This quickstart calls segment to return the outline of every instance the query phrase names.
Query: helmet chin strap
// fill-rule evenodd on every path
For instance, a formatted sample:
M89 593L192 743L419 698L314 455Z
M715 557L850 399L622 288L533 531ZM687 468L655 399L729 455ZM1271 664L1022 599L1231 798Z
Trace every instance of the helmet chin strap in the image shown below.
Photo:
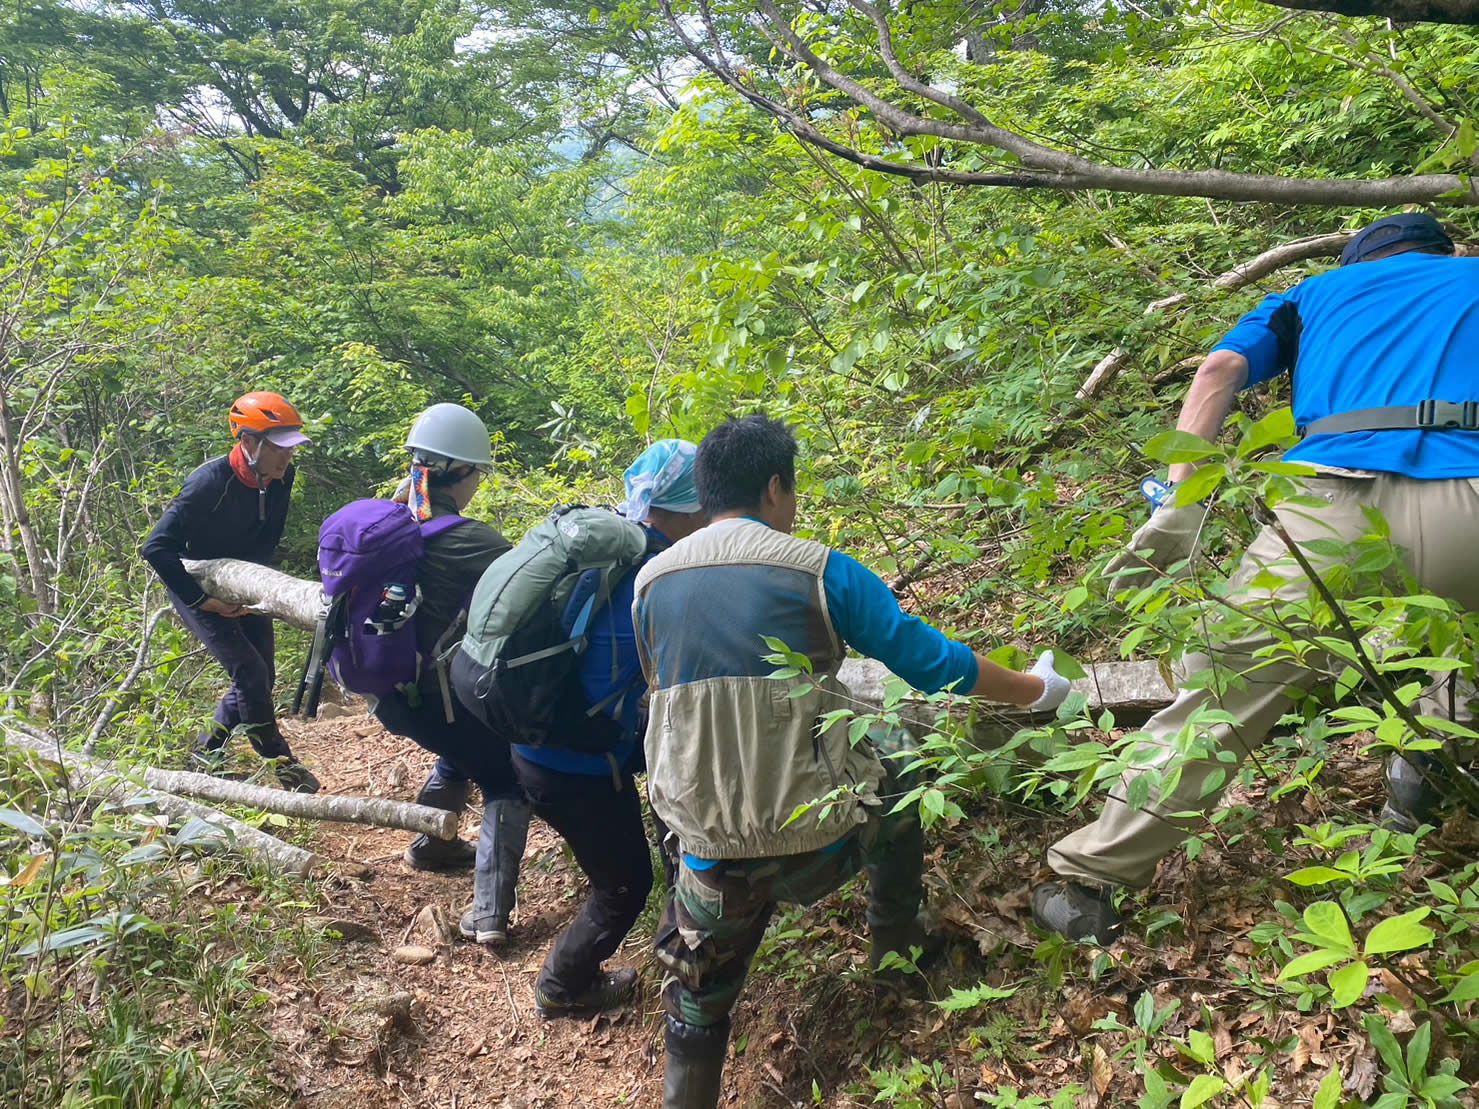
M260 437L246 432L240 438L243 455L256 480L259 496L258 502L259 510L259 521L266 519L265 505L266 485L263 480L259 467L261 448ZM257 440L257 449L254 454L249 446L249 440Z

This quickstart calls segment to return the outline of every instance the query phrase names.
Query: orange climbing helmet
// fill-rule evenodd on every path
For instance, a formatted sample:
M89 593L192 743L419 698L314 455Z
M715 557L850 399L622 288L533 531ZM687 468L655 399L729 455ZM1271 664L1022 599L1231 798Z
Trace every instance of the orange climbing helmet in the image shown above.
M254 391L242 395L231 406L228 419L233 439L238 439L245 433L265 438L278 447L291 447L310 442L310 438L301 432L303 421L297 410L278 393L264 391Z

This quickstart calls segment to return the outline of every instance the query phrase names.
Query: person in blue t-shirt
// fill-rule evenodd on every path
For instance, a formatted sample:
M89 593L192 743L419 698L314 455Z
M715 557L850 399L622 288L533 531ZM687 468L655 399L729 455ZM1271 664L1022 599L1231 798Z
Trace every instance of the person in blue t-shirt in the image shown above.
M588 898L548 952L536 984L536 1005L545 1017L613 1009L633 994L637 975L631 968L602 971L602 962L614 953L644 907L652 883L651 858L634 775L642 770L645 684L631 623L635 568L616 585L608 603L591 618L579 677L585 699L603 719L593 719L591 726L606 729L616 736L607 753L587 754L557 746L513 746L513 765L534 812L565 839L591 886ZM648 558L705 525L693 478L696 446L683 440L662 440L647 448L623 474L626 498L617 511L648 531Z
M1303 440L1284 457L1316 468L1302 490L1316 505L1281 503L1275 516L1316 572L1333 586L1350 578L1324 572L1346 563L1345 546L1373 530L1369 512L1380 512L1420 588L1479 610L1479 574L1474 573L1473 552L1479 548L1479 320L1479 257L1453 257L1454 244L1432 216L1415 212L1380 219L1349 240L1338 267L1266 298L1233 327L1202 363L1186 397L1177 428L1210 440L1218 436L1238 390L1289 372L1292 377L1292 409ZM1170 815L1210 812L1243 758L1260 745L1299 692L1320 682L1326 659L1269 654L1276 637L1263 628L1299 623L1299 607L1307 604L1311 585L1272 525L1247 549L1228 594L1246 616L1210 629L1208 650L1185 658L1185 673L1216 672L1239 677L1220 690L1186 689L1148 724L1143 766L1166 767L1188 727L1219 757L1186 763L1175 791L1135 807L1129 804L1130 775L1096 821L1052 845L1047 860L1062 880L1036 888L1033 913L1040 926L1075 939L1111 940L1122 928L1114 891L1150 885L1160 859L1180 845L1197 819ZM1133 568L1165 570L1191 557L1206 508L1168 504L1159 508L1107 571L1111 579ZM1443 796L1423 769L1401 759L1389 763L1386 824L1409 830L1431 817ZM1209 707L1223 709L1229 723L1193 724L1193 715ZM1170 482L1185 479L1194 466L1171 466Z

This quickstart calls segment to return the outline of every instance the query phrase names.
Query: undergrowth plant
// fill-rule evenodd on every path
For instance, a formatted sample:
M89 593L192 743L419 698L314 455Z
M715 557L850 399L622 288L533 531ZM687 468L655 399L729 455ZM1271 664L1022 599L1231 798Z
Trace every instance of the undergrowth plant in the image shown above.
M91 796L73 793L41 763L9 757L0 764L0 895L0 983L6 1003L0 1014L0 1101L9 1106L130 1106L177 1109L201 1106L258 1106L282 1100L285 1077L272 1066L273 1045L261 1013L267 998L262 972L271 965L293 965L310 975L321 957L324 938L300 926L284 928L276 915L288 912L302 890L246 869L229 854L221 854L222 831L193 818L174 831L146 802L126 791Z

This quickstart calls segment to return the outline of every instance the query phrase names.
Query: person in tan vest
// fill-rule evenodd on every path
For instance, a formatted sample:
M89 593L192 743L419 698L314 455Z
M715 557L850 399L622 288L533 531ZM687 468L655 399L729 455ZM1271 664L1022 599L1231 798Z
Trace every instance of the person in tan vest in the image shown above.
M700 501L712 522L649 561L638 575L633 611L641 662L651 693L645 744L652 808L679 840L678 874L656 935L657 956L665 971L666 1048L664 1109L712 1109L718 1102L731 1012L767 924L780 900L809 905L864 868L869 876L870 963L876 970L887 953L922 959L938 944L921 923L923 836L916 810L889 811L911 785L900 772L905 737L880 729L854 747L846 720L823 729L817 718L850 702L836 676L848 647L881 661L917 688L931 692L950 687L978 696L1047 711L1061 703L1069 688L1045 651L1030 674L1008 671L904 612L882 580L843 553L791 534L796 512L794 436L784 424L758 415L729 420L709 433L697 451L696 478ZM815 687L798 697L788 682L772 679L764 636L776 637L811 661ZM797 810L838 790L836 803Z

